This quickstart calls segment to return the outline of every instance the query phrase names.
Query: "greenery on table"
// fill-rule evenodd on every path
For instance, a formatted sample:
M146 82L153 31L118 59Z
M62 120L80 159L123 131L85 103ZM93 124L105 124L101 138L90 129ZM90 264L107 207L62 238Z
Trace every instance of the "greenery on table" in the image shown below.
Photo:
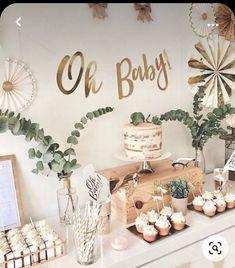
M187 181L183 180L179 178L172 180L171 181L167 183L167 188L171 195L173 197L178 199L187 198L191 188L190 187Z
M151 116L148 116L148 122L151 122L158 125L163 121L177 121L181 122L189 128L192 138L192 146L196 149L200 148L202 149L210 137L218 135L226 134L228 132L221 127L221 122L227 115L235 113L235 108L230 105L231 104L226 104L214 109L210 112L203 116L203 110L202 101L205 95L205 90L204 86L199 86L198 92L194 95L193 104L193 114L191 115L187 112L181 109L173 110L167 112L159 116L153 116L151 120L149 118ZM142 123L147 121L142 113L138 112L137 114L136 112L131 115L131 122L135 125Z
M36 159L36 167L31 171L37 174L44 171L52 171L57 173L57 175L60 179L65 178L71 176L73 170L80 166L77 161L76 157L76 153L72 145L78 144L78 139L80 136L80 132L84 129L87 122L95 118L97 118L105 114L113 111L113 108L109 107L105 108L101 108L92 112L88 112L85 116L80 119L80 121L74 124L74 128L67 139L67 142L69 146L66 150L62 150L59 145L50 135L46 135L43 128L40 128L40 124L31 122L31 120L23 117L19 114L15 115L14 112L7 111L3 112L0 109L0 133L4 133L9 129L13 135L17 136L21 135L25 136L25 140L29 142L33 140L37 142L37 146L29 149L28 151L28 155L30 159Z

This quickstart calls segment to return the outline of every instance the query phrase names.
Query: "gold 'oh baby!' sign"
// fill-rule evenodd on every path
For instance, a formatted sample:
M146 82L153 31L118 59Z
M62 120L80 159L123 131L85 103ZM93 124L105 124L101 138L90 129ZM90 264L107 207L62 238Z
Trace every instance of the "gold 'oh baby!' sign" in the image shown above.
M159 54L159 56L155 58L153 64L148 64L147 58L145 54L142 54L142 64L134 67L132 62L130 58L125 58L121 61L116 64L116 72L118 91L118 98L121 99L128 97L133 93L134 89L134 82L147 80L154 81L156 86L160 90L166 90L168 86L168 69L171 69L167 54L164 49L163 52ZM85 97L89 96L90 92L97 93L102 89L103 83L102 81L96 82L95 75L97 71L97 63L94 61L89 62L87 66L85 66L85 59L83 53L78 51L71 56L66 55L61 61L58 67L57 74L57 84L61 92L67 95L73 93L78 87L80 83L83 76L84 76L84 85ZM72 88L66 88L63 83L64 75L67 66L67 76L69 80L74 81ZM74 63L76 59L80 61L80 66L76 73L75 79L72 74L72 70Z

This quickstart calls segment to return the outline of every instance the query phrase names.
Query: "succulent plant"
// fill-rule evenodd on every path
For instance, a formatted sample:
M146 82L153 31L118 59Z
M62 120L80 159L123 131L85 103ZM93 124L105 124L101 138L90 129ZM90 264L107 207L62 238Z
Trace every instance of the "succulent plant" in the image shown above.
M56 142L53 139L50 135L45 135L44 130L39 124L31 122L31 119L26 119L19 114L15 115L14 112L7 111L3 112L0 109L0 133L4 133L9 129L14 136L24 135L27 142L34 140L37 142L37 146L28 150L28 155L30 159L36 159L36 167L31 171L37 174L44 171L52 171L57 173L57 175L60 179L65 178L71 176L74 169L80 167L77 161L76 157L76 153L72 146L78 144L78 137L80 137L80 131L84 129L87 122L93 119L105 114L113 111L113 108L109 107L105 108L101 108L92 112L88 112L85 116L80 119L81 120L73 125L75 129L71 131L70 135L66 140L70 147L65 150L61 150L60 145Z
M187 181L181 179L181 178L177 178L172 180L167 183L167 188L171 195L173 197L178 199L187 198L191 188L190 187Z

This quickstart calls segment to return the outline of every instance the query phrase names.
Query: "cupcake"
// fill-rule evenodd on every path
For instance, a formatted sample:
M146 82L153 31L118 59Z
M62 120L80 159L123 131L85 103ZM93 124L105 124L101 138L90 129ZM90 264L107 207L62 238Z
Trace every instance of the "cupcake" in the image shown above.
M216 211L216 207L214 202L212 200L208 200L208 202L207 200L203 206L203 211L205 215L210 216L214 216Z
M146 241L151 242L155 241L157 238L158 231L156 229L153 225L147 225L143 227L143 237Z
M164 206L160 212L160 215L168 217L172 217L170 216L172 215L174 211L173 211L172 207L168 206Z
M214 198L215 198L219 199L224 197L224 193L220 190L216 190L212 192L214 193L213 194Z
M166 216L161 215L157 220L155 223L155 227L156 226L158 230L160 235L163 236L167 236L169 233L171 226L171 225L169 221Z
M182 230L185 226L186 221L185 217L184 217L182 212L175 212L177 213L173 213L171 217L172 225L175 230Z
M143 227L147 225L148 225L148 219L147 219L144 217L140 215L140 216L137 217L135 221L135 225L137 230L139 233L143 233Z
M155 223L159 216L158 213L153 210L149 211L147 213L149 223L154 224L155 224Z
M212 200L213 198L213 194L211 192L207 191L206 191L202 194L202 198L206 200Z
M235 206L235 195L231 193L227 193L225 196L225 199L227 208L234 208Z
M205 202L203 198L201 197L203 196L198 196L194 198L192 204L193 204L193 208L198 211L202 211L203 210L203 206Z
M215 202L217 210L217 212L224 212L226 208L226 203L224 199L225 198L218 198L213 202Z

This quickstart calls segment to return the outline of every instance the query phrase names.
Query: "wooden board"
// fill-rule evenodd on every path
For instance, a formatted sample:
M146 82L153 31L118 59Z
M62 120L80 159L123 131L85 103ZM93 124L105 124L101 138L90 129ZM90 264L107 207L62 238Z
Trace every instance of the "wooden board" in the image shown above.
M130 193L130 188L126 186L119 189L116 193L112 194L112 217L117 218L123 222L127 224L133 223L135 219L140 212L145 212L151 209L157 210L162 208L163 204L166 205L171 205L171 198L168 193L163 196L164 200L163 202L157 202L153 200L152 196L155 196L157 194L156 190L157 186L161 185L165 186L167 182L175 178L181 178L191 183L194 187L194 195L199 194L202 188L203 175L201 169L194 167L186 167L183 169L175 169L171 164L171 160L164 160L160 161L151 162L151 166L154 168L155 172L151 174L142 174L135 189L133 193ZM139 163L132 164L126 165L103 170L97 172L105 176L111 180L117 178L123 180L125 176L131 173L137 172L139 168ZM142 208L137 209L136 205L139 200L143 204ZM189 195L189 202L191 202L193 198L193 194L191 192Z
M0 206L1 211L0 215L2 215L0 222L0 226L1 230L7 230L16 227L21 227L24 223L24 216L22 202L21 197L20 186L16 164L16 160L15 155L6 155L4 156L0 156L0 170L1 168L0 177L0 191L3 196L7 196L8 199L2 200L1 207ZM12 215L16 215L14 220ZM10 213L10 216L7 215Z

